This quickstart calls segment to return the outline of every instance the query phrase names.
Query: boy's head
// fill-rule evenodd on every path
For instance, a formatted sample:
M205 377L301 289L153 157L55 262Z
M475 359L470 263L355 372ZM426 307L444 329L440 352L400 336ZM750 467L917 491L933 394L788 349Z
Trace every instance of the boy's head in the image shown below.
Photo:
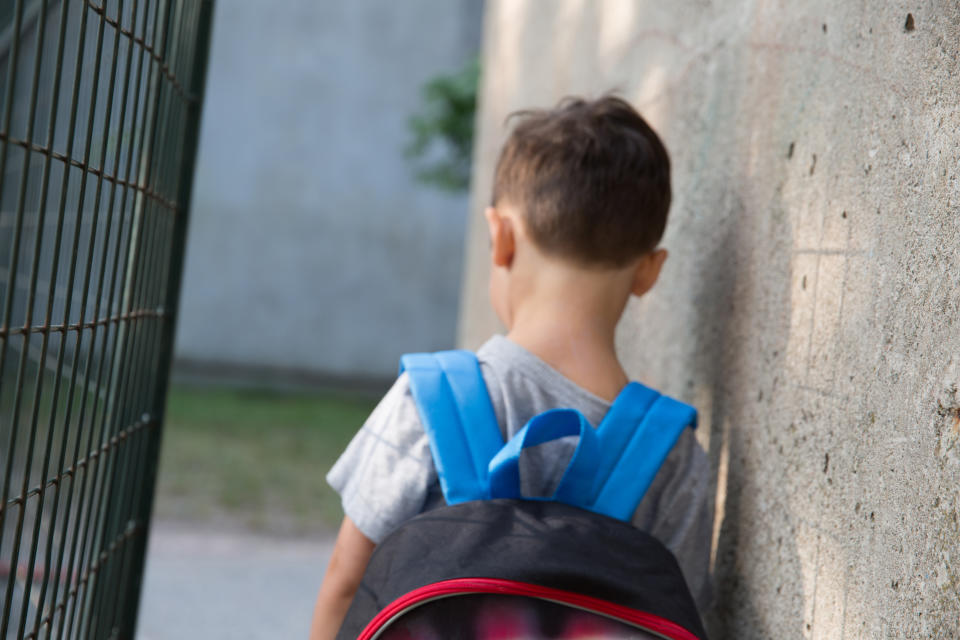
M495 266L510 269L516 242L529 241L543 260L594 273L633 271L640 268L640 286L630 286L628 293L642 294L653 284L666 253L656 249L665 227L671 197L669 155L655 132L626 101L610 95L596 100L566 99L553 109L519 112L513 116L520 118L500 154L495 173L492 205L486 212L493 242ZM495 308L497 304L497 282L491 282ZM509 236L505 255L502 236L505 230Z
M514 116L521 118L502 150L495 172L493 207L508 202L520 211L531 240L545 253L587 265L619 267L654 249L662 236L671 199L669 157L658 136L634 109L622 99L609 96L593 101L567 99L551 110L520 112Z

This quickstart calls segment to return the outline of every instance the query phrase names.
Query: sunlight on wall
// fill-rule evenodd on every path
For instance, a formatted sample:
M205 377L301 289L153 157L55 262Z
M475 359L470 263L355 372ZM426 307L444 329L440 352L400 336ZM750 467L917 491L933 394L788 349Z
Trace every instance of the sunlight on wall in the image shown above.
M635 36L636 30L638 4L633 0L609 0L605 5L600 21L599 30L598 63L604 67L609 68L615 65L623 55L623 51Z
M726 511L726 501L729 472L730 442L730 419L725 419L723 423L717 467L717 473L714 514L714 523L711 540L711 567L716 567L720 536L724 521L724 515Z
M634 104L640 105L644 116L655 126L663 127L669 118L669 101L660 99L665 94L669 87L670 69L664 64L651 63L642 78L637 89L628 95Z
M526 33L527 18L530 6L526 3L517 2L496 4L496 11L489 11L485 29L486 33L496 33L498 47L485 47L485 51L494 55L487 57L483 75L483 90L479 98L488 104L499 106L509 102L509 98L517 88L522 67L514 62L523 56L523 44Z
M807 188L805 198L791 197L788 214L792 240L790 299L790 319L785 361L786 373L800 391L833 401L849 391L846 363L841 360L845 348L849 351L849 335L844 334L845 323L869 315L870 293L855 294L848 282L862 271L866 243L870 242L866 225L852 225L845 206L855 211L858 205L845 196ZM824 502L829 497L812 492L787 493L788 508L797 526L796 542L803 596L804 637L816 640L836 637L837 630L858 628L864 603L856 601L861 595L849 585L849 541L838 539L835 523L830 520L836 504ZM789 179L783 190L789 192L794 186ZM804 168L804 176L812 170Z

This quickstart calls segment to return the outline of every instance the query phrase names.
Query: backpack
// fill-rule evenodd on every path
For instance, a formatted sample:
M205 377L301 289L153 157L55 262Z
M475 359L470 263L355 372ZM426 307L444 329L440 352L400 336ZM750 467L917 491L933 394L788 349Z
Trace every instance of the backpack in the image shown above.
M405 371L428 438L446 506L423 513L402 524L376 548L337 639L388 640L432 639L495 640L538 638L663 638L674 640L706 640L706 635L694 602L674 556L658 540L629 523L634 511L683 430L696 424L696 409L633 381L624 388L596 429L574 409L554 409L535 416L505 444L475 355L465 350L407 355L401 359L401 373ZM520 492L521 459L524 449L568 436L577 436L578 443L552 496L527 497Z

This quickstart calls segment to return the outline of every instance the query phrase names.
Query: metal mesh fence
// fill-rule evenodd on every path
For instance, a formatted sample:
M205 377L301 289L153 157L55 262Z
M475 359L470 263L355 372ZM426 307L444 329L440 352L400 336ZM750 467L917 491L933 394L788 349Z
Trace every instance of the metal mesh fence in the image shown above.
M0 638L130 638L134 630L172 345L174 314L179 292L187 207L190 193L213 0L1 0L0 5L0 606Z

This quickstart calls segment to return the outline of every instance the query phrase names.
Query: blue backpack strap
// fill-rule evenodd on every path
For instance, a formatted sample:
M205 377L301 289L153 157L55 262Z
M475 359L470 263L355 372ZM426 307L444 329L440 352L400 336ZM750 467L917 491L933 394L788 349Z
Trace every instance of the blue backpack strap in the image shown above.
M457 350L434 353L407 354L401 358L400 371L408 374L411 389L422 423L427 434L442 490L448 504L489 498L488 463L504 444L492 405L475 355L468 351Z
M685 427L696 427L696 411L693 407L661 394L638 383L630 383L618 397L598 428L601 455L594 491L595 498L591 510L625 521L629 521L665 459Z

